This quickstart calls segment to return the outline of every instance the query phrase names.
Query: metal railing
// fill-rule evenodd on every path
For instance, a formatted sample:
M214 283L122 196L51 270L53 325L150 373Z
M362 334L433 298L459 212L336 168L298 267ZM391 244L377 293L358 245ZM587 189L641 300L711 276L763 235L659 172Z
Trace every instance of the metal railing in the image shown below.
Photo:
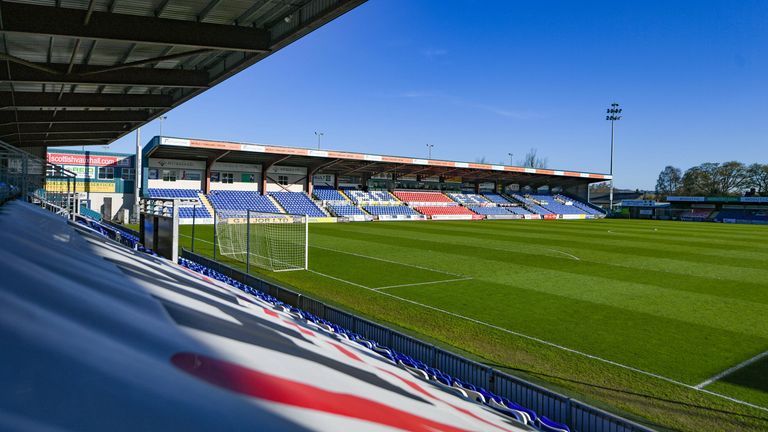
M482 387L500 396L507 398L548 418L568 425L573 432L654 432L652 429L555 392L533 383L497 370L368 320L356 316L312 298L246 273L185 249L181 256L218 272L270 295L285 303L299 308L401 353L423 362L429 366L474 385Z
M0 202L12 197L21 197L40 205L56 213L70 217L78 213L78 197L76 189L76 174L58 165L52 164L41 158L4 142L0 140L0 196ZM48 181L52 187L45 188Z

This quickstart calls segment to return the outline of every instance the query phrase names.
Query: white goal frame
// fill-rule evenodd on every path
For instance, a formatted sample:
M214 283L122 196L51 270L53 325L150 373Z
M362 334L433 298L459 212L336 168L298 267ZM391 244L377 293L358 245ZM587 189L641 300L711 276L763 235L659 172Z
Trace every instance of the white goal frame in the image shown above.
M253 265L275 272L302 270L308 270L309 260L309 215L293 215L281 213L273 213L250 210L222 210L214 213L214 233L220 254L245 263L248 269Z

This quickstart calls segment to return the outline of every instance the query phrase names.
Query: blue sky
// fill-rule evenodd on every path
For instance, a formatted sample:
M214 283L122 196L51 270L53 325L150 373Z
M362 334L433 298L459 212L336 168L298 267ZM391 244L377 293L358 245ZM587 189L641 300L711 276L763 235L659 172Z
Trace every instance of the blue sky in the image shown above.
M509 162L508 152L514 153L515 163L532 147L548 159L549 168L609 172L610 123L605 120L605 108L614 100L624 107L624 119L617 123L615 175L617 187L653 188L657 174L667 163L684 168L707 161L734 160L768 163L768 2L759 0L715 1L646 1L372 0L220 85L170 112L163 126L164 135L315 147L314 130L324 131L323 148L426 157L426 143L434 144L432 157L468 161ZM110 146L113 151L133 151L133 133ZM143 128L144 142L160 131L157 121Z

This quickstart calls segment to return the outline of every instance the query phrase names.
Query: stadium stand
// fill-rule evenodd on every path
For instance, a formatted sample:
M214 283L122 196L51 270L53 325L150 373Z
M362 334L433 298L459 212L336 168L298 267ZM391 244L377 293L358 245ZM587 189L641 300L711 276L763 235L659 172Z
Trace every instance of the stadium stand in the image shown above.
M709 208L693 208L690 212L681 214L681 220L688 221L705 221L713 213L713 209Z
M446 193L449 197L460 204L464 205L481 204L485 204L490 203L488 199L479 194L469 193Z
M454 205L457 203L444 194L439 192L422 192L400 191L394 191L393 194L402 201L411 204L433 203L442 204Z
M504 207L496 207L474 206L469 205L468 208L475 213L482 215L508 215L513 214Z
M768 222L768 210L736 209L725 208L717 213L715 220L719 222L724 222L733 221L739 223L747 223L751 222L764 223Z
M420 214L416 211L410 207L402 205L391 205L387 206L363 206L364 210L372 215L379 216L385 215L386 216L416 216Z
M337 190L331 187L325 186L315 186L313 189L313 193L317 199L322 201L345 202L349 202L349 200Z
M534 214L545 215L552 214L552 212L543 207L539 205L531 199L519 194L512 194L511 197L523 204L527 210Z
M505 207L506 210L513 214L518 215L527 215L534 214L522 206L512 206L510 207Z
M553 195L539 194L532 194L527 197L536 202L541 207L554 214L587 214L579 208L572 205L567 205L557 199Z
M494 192L483 192L482 195L490 201L497 204L508 205L513 203L502 195Z
M150 198L198 198L199 190L189 189L168 189L148 188L147 193Z
M327 207L332 213L338 216L365 216L367 215L364 211L357 207L353 205L345 205L329 204Z
M179 207L179 217L184 219L195 218L211 218L212 216L204 204L200 202L204 197L200 190L188 189L170 189L148 188L147 193L149 198L171 199L178 198L188 199L190 200L195 199L198 201L182 203Z
M279 204L285 209L288 214L301 215L307 215L311 217L324 217L328 215L312 201L305 193L295 192L272 192L269 195L276 199Z
M342 191L356 204L376 203L393 204L399 204L399 201L387 191L373 191L365 192L360 190L349 188L343 188Z
M469 218L476 219L482 218L483 217L471 211L469 208L461 206L416 206L415 209L419 212L434 219L438 218L441 216L469 216Z
M582 210L585 214L597 216L604 216L605 212L597 207L561 194L555 194L555 198L565 203L570 202L572 203L572 205Z
M236 191L214 190L209 193L208 198L210 202L217 211L230 210L252 210L260 212L275 213L282 213L267 196L262 195L257 192L247 191Z

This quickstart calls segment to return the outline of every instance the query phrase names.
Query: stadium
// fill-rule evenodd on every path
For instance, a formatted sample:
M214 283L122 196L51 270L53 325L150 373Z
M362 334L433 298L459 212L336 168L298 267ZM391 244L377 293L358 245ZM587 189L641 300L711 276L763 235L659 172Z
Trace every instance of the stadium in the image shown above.
M160 134L142 141L140 129L170 111L281 50L291 51L298 40L366 3L348 0L250 1L220 0L33 2L0 2L5 64L0 155L0 258L4 264L0 337L3 342L0 430L284 430L629 432L722 430L759 431L768 429L768 328L765 306L768 291L767 196L658 196L654 199L613 201L613 174L566 167L559 169L398 154L388 148L330 149L314 147ZM134 153L98 149L136 131ZM610 181L610 207L594 205L591 190Z

